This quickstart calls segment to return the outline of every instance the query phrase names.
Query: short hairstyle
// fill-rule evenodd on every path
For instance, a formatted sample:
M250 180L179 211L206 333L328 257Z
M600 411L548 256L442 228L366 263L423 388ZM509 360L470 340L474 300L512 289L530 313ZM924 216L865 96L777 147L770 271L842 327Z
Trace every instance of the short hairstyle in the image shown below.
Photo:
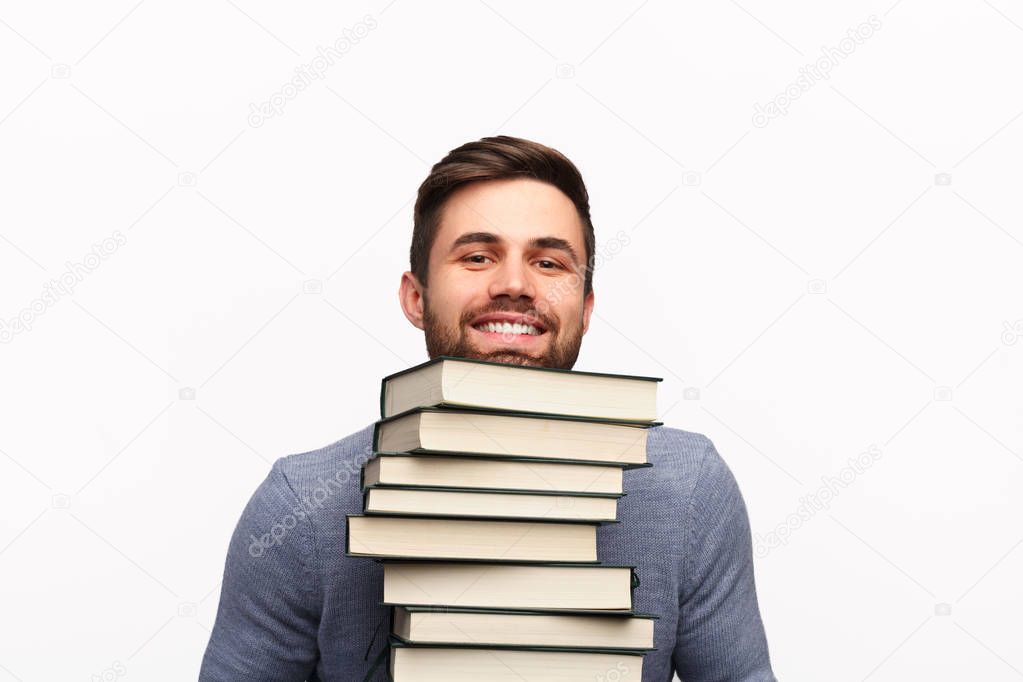
M552 185L562 191L574 204L582 223L586 259L584 283L584 297L592 290L592 275L595 246L594 229L590 218L588 193L581 175L575 165L557 150L529 140L501 135L467 143L449 152L442 160L435 164L419 188L414 211L414 221L410 255L410 270L424 286L426 285L430 251L435 240L443 207L447 199L460 187L476 182L522 177L532 178Z

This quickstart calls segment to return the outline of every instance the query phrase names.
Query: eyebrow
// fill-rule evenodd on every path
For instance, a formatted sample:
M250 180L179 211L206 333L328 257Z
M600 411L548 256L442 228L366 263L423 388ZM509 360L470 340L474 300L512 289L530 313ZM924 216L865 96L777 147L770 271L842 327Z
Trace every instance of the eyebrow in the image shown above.
M579 260L576 251L569 242L559 237L546 236L534 238L528 244L529 248L536 249L554 249L566 252L575 263ZM502 240L499 236L489 232L469 232L459 236L452 245L452 250L464 245L478 243L496 244Z

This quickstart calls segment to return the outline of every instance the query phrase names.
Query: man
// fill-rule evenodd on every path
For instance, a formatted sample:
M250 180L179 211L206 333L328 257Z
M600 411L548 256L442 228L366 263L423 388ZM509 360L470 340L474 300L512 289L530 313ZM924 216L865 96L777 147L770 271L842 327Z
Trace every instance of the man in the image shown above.
M499 136L463 145L436 164L420 188L415 208L409 271L402 274L399 296L404 315L425 334L428 356L449 355L568 369L573 367L593 309L592 266L596 248L587 192L577 168L559 152L528 140ZM388 609L382 606L382 567L371 559L345 557L345 515L361 511L358 469L371 455L372 424L321 450L279 458L244 510L230 544L217 618L202 666L200 682L275 680L357 681L386 679ZM648 441L649 467L625 471L627 496L619 500L619 523L599 527L600 561L635 566L640 582L633 596L636 610L655 614L655 650L644 658L642 681L668 682L676 671L685 682L774 680L755 590L750 532L745 504L733 476L709 439L697 433L653 426ZM615 673L629 681L627 670Z

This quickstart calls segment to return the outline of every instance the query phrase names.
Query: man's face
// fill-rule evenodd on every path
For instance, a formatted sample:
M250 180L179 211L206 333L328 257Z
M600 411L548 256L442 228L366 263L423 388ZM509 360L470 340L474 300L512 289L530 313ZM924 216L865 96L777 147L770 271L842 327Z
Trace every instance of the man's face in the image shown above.
M593 293L583 296L586 258L582 222L571 200L553 185L530 179L510 179L472 183L454 192L443 205L439 229L430 251L427 288L422 287L410 271L403 274L400 296L407 318L425 332L428 356L447 355L507 363L571 369L574 364L593 309Z

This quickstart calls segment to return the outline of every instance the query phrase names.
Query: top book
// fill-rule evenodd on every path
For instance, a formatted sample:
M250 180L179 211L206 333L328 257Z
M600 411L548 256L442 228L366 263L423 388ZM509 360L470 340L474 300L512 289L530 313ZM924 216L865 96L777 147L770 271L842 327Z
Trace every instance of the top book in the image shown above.
M381 389L381 416L385 418L419 407L460 407L586 417L621 421L648 422L656 419L656 387L662 378L515 365L461 357L439 356L429 361L383 378Z

